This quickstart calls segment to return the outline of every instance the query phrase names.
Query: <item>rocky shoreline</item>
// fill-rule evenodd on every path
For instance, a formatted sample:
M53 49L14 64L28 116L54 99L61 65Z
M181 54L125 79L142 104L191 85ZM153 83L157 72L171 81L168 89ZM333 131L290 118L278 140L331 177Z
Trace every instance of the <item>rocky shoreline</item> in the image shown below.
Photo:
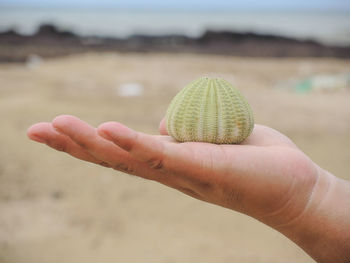
M197 38L193 38L181 35L148 36L144 35L133 35L126 39L114 38L106 38L93 36L87 37L80 36L68 31L61 31L51 24L41 25L35 34L28 36L21 35L12 30L0 33L0 62L25 62L29 57L34 55L46 58L79 53L90 52L158 52L181 53L197 53L227 55L247 57L330 57L346 59L350 59L350 46L341 47L324 45L312 40L301 40L273 35L264 35L253 33L243 33L224 31L207 31L201 36Z

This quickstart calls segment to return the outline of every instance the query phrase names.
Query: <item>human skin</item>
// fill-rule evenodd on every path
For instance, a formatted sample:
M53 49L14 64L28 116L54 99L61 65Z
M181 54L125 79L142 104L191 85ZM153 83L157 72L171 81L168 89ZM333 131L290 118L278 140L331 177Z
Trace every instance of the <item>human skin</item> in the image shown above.
M103 123L96 129L74 116L62 115L57 117L50 123L38 123L29 128L27 133L30 139L47 145L57 150L65 152L76 158L151 180L159 182L200 200L222 206L251 216L277 230L293 241L318 262L350 263L350 182L338 178L321 168L305 155L292 141L282 134L266 126L256 125L251 135L239 145L219 145L194 142L178 143L167 134L164 118L161 122L159 130L161 135L150 135L135 131L119 123L113 122Z

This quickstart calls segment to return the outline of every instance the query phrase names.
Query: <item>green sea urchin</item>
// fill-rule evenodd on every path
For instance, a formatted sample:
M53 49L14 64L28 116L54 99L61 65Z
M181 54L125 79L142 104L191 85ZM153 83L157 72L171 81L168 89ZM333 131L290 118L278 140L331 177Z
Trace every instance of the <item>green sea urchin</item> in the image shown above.
M254 125L253 113L250 106L241 93L228 82L219 78L212 78L202 77L189 84L184 88L174 97L169 106L166 115L168 133L179 142L205 142L219 144L238 144L248 137L252 132Z

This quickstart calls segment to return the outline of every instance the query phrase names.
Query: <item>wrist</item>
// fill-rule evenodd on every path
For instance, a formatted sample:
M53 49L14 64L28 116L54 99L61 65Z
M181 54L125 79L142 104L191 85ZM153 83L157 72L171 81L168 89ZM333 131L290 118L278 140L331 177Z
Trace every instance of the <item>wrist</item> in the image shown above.
M307 204L302 213L290 223L277 229L297 244L318 262L326 262L343 263L350 261L350 183L334 176L323 169L319 168L319 172L318 177Z

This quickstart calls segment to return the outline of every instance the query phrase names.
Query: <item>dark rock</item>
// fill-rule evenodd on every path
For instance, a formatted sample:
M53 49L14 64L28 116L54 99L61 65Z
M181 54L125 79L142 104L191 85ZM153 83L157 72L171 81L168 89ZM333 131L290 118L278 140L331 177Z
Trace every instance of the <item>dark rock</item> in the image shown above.
M69 37L74 38L78 38L78 36L71 32L67 31L61 31L57 29L54 25L48 24L44 24L40 26L37 32L34 36L41 37L59 37L64 38Z
M92 51L97 52L111 51L124 52L183 52L230 55L256 57L334 57L346 59L350 59L350 46L344 47L330 46L324 45L312 40L300 40L287 37L272 35L266 35L249 32L207 31L201 36L197 38L192 38L181 35L167 35L159 36L133 35L126 39L97 37L97 36L82 37L71 32L67 31L62 31L53 25L45 24L38 28L38 30L33 36L24 36L17 33L13 30L0 33L0 62L24 62L30 54L36 54L41 57L52 57Z

